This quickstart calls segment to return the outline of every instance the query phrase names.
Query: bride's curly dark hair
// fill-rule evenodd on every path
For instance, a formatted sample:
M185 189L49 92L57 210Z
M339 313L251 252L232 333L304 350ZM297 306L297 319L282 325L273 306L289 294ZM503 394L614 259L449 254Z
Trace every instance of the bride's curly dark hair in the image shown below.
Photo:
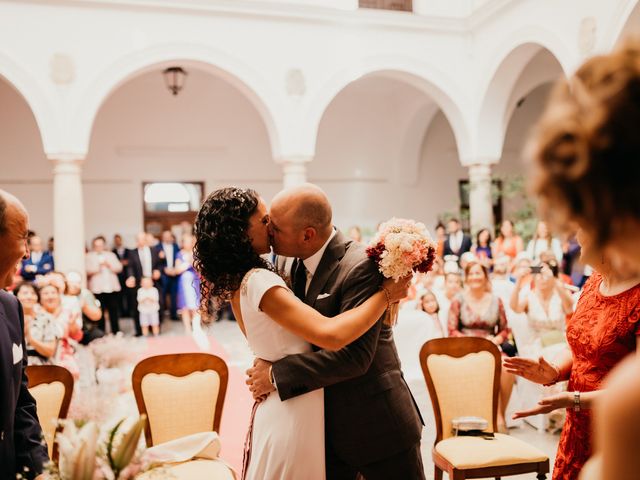
M231 300L233 293L239 288L246 273L253 268L263 268L275 271L274 267L255 252L247 233L250 218L256 211L259 201L259 196L254 190L229 187L214 191L206 198L197 215L194 228L196 241L194 248L194 267L201 276L200 290L201 294L201 310L207 319L215 311Z

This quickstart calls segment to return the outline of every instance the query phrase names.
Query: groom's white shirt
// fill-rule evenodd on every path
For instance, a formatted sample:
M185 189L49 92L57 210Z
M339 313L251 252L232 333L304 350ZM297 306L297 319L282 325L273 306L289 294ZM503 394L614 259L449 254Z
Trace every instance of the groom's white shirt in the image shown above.
M334 228L329 238L319 250L315 254L302 261L307 271L307 276L305 289L305 293L306 293L313 277L328 245L337 233L336 229Z

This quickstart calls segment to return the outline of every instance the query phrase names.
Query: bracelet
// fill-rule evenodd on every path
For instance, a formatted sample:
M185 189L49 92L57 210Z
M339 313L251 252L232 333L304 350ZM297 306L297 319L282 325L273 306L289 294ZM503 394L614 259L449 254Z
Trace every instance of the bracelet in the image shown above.
M574 412L580 412L581 410L580 392L579 391L575 391L573 395L573 406Z
M382 286L380 287L383 292L384 293L387 304L387 309L389 309L391 305L391 295L386 287Z

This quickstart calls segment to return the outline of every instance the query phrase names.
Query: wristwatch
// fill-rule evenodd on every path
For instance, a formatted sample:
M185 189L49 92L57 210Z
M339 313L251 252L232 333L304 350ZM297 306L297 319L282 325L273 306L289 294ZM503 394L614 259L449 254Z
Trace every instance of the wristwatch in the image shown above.
M574 412L580 412L581 410L580 392L578 391L574 391L573 398L573 406Z
M275 379L273 373L272 364L269 368L269 380L272 386L277 390L277 386L275 382Z

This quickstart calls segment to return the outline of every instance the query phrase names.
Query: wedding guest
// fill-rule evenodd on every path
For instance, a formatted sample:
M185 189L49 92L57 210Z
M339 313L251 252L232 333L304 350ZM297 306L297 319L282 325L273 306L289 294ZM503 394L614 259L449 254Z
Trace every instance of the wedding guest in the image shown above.
M55 327L59 333L58 334L59 342L57 346L55 358L55 364L63 366L69 370L75 378L79 378L79 367L75 358L75 345L81 338L82 332L78 325L78 315L62 307L62 296L59 290L53 283L43 285L40 289L40 304L42 308L38 310L38 318L37 323L42 326L47 325L51 328Z
M456 272L445 273L443 289L433 289L439 305L439 315L441 324L448 325L448 318L451 302L459 295L462 290L462 279L460 274ZM448 336L448 329L445 327L444 337Z
M551 250L553 252L557 261L561 263L563 254L561 243L557 238L553 237L547 226L546 222L542 221L539 221L534 236L530 241L527 247L527 253L530 259L534 261L540 260L540 253Z
M498 236L494 243L494 252L495 256L505 255L512 259L512 260L516 258L518 254L524 250L524 246L522 238L516 234L513 223L512 221L507 219L502 222Z
M116 334L120 330L119 326L120 304L120 294L121 288L118 275L123 269L122 265L114 253L106 249L106 239L102 236L96 236L92 242L92 250L86 254L85 263L89 290L93 293L100 303L102 311L102 316L98 326L103 332L106 332L104 315L108 314L112 334Z
M30 257L22 260L21 276L24 280L33 281L40 275L45 275L54 269L54 260L52 256L49 252L43 250L42 241L40 237L34 234L29 240Z
M516 354L508 350L510 346L508 342L510 332L503 303L496 295L492 294L488 269L483 265L477 262L471 262L465 268L465 291L451 302L448 320L448 329L450 337L474 336L489 339L505 353ZM513 374L503 372L501 376L501 384L497 422L499 431L506 432L505 411L510 398L514 382Z
M428 322L432 335L428 338L443 338L447 336L445 333L446 329L446 324L443 324L439 315L439 311L440 309L436 295L430 290L428 290L420 296L419 301L418 308L426 314L426 319Z
M567 418L562 432L552 480L574 480L591 454L592 407L594 402L601 394L605 377L628 353L635 351L637 336L640 332L640 273L632 270L622 273L613 269L610 259L595 243L595 239L586 232L582 231L577 235L582 248L582 261L597 264L599 271L591 277L585 286L574 313L567 322L566 337L570 348L564 348L552 362L544 357L505 359L505 366L508 371L534 382L547 385L568 380L567 392L544 398L531 410L515 413L515 419L548 412L561 408L567 408Z
M121 289L119 293L120 317L130 317L131 315L128 303L128 299L126 283L128 259L127 257L128 251L123 242L122 236L116 233L113 237L113 246L112 251L116 256L122 265L123 267L122 271L117 274Z
M28 214L19 199L0 189L0 315L2 327L0 331L0 406L0 429L2 433L0 444L0 478L13 479L20 475L28 480L45 478L42 474L45 464L49 461L46 444L42 440L42 430L38 420L36 403L28 388L28 379L26 375L27 357L24 339L23 316L19 301L13 295L3 290L12 282L16 267L29 253L27 244L28 222Z
M142 334L145 338L148 335L150 326L154 336L159 336L159 316L160 306L158 289L154 287L152 279L148 277L143 277L141 281L141 286L137 292L137 300L140 323Z
M470 251L472 244L470 237L468 236L462 231L460 223L458 219L452 218L447 224L448 234L444 244L443 255L454 255L460 258L463 253Z
M435 228L435 236L434 240L437 242L437 246L436 250L437 258L444 258L444 245L447 237L446 232L446 228L442 223L438 223L438 224Z
M492 243L491 234L489 230L485 228L479 230L476 236L476 243L472 246L471 251L480 262L488 268L491 268L493 262Z
M53 236L50 236L47 242L47 250L52 256L54 253L55 242Z
M160 263L161 277L160 282L161 288L160 303L162 313L167 309L167 297L169 297L168 308L171 320L178 320L177 307L178 279L178 273L176 270L176 262L179 253L179 249L174 236L171 231L166 230L162 232L161 242L157 247Z
M349 230L349 236L353 241L361 243L362 241L362 235L360 227L356 226L352 226Z
M185 334L190 334L192 330L192 325L196 318L199 319L200 293L200 279L193 265L193 250L195 242L195 238L191 235L185 234L182 239L182 247L176 260L176 270L179 275L178 302L178 306L185 330Z
M51 317L38 314L40 298L38 288L30 282L23 282L16 287L13 292L16 297L20 302L23 308L24 320L24 332L29 365L37 365L52 364L56 351L58 340L61 335L61 331Z
M534 162L533 192L539 195L541 212L559 226L566 228L576 222L607 252L615 269L640 269L640 250L637 245L640 234L640 196L637 180L640 176L640 163L634 160L640 156L640 139L634 127L640 117L637 93L640 80L640 42L629 41L622 44L611 54L592 57L583 64L574 75L558 83L541 118L531 151ZM640 370L637 358L632 357L613 372L594 415L602 463L591 463L584 479L619 480L635 479L640 469L640 458L637 447L640 442ZM637 310L629 319L637 320ZM627 328L634 324L628 321Z
M156 283L160 278L160 262L157 251L149 247L146 233L140 232L136 237L136 247L128 252L128 259L126 284L128 291L129 305L132 311L133 315L136 336L142 335L137 306L137 290L143 277L151 277Z
M558 265L553 260L539 265L540 271L535 274L530 273L522 275L518 278L510 299L510 306L515 313L525 313L531 334L530 343L526 345L519 344L520 353L537 358L544 353L546 358L550 358L557 349L557 344L565 344L565 323L567 316L573 312L573 298L562 281L558 277ZM522 286L534 284L534 288L521 295ZM548 348L553 348L550 352Z
M76 272L69 272L66 277L66 287L65 294L63 298L63 306L66 300L75 300L74 304L69 303L71 312L79 312L82 319L82 338L78 341L83 345L87 345L97 339L104 337L105 333L100 326L104 327L103 314L101 306L91 291L82 287L82 278L80 274ZM102 319L102 324L99 323Z

